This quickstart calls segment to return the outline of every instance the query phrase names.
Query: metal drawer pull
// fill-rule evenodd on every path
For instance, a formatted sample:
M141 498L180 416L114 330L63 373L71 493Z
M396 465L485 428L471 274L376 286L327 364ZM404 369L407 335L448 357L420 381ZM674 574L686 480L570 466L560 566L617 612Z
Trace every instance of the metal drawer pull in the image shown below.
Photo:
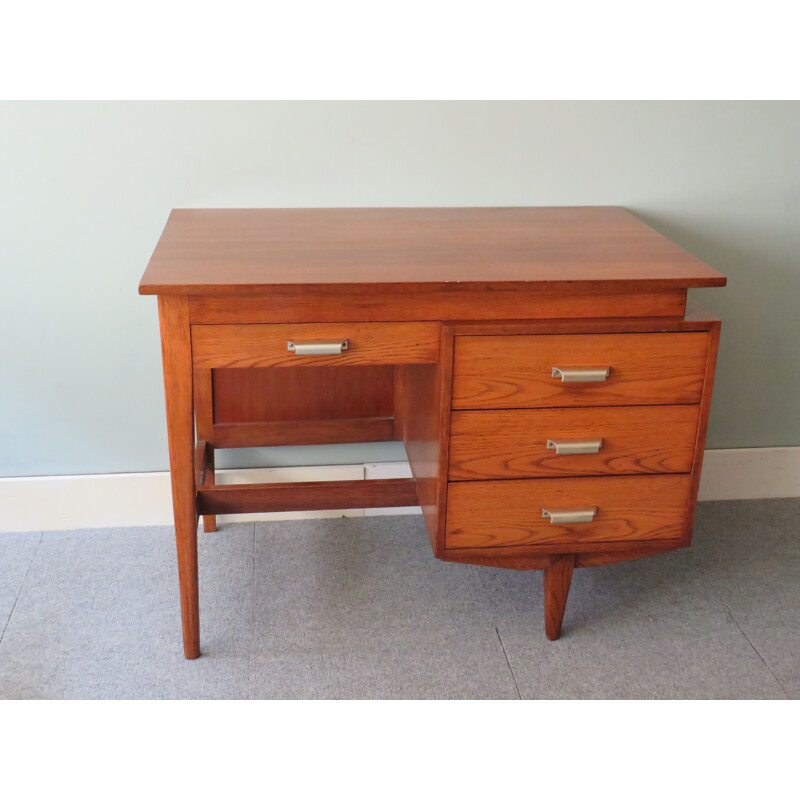
M549 517L551 524L567 524L592 522L597 512L597 507L583 508L542 509L542 517L545 518Z
M552 377L556 378L560 378L562 382L598 382L605 381L610 373L610 368L565 368L552 367Z
M348 349L349 345L349 339L337 341L321 341L295 342L291 340L287 340L287 350L293 352L297 355L337 355Z
M595 438L593 439L548 439L546 443L547 450L556 450L556 455L567 454L594 454L599 452L602 446L603 438Z

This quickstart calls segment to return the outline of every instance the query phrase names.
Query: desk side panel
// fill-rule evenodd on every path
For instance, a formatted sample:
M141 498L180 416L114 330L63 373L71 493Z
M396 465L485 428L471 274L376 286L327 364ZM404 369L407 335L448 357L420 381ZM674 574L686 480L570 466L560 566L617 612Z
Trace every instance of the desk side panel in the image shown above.
M719 341L721 326L720 320L716 320L712 324L709 334L709 344L706 362L702 396L700 402L700 409L694 453L694 459L692 471L692 483L687 507L685 528L682 543L687 547L691 542L700 480L706 439Z
M434 553L438 558L444 551L445 522L452 369L453 331L445 325L442 330L440 362L434 365L403 365L399 384L401 388L403 413L403 439L413 475L416 480L419 499Z

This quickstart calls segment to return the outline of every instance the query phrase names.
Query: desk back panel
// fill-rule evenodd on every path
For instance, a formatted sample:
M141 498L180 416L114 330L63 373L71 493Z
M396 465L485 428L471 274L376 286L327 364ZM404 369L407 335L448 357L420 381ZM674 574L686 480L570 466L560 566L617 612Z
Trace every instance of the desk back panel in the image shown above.
M298 421L385 417L393 417L394 365L374 366L284 368L280 370L268 368L243 369L225 368L213 370L214 423Z

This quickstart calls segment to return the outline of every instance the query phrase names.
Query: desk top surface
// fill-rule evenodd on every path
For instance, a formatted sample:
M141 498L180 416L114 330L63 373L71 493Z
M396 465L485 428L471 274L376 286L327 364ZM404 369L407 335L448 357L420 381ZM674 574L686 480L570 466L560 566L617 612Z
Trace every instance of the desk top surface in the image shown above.
M618 286L622 284L653 288L724 286L726 278L624 210L616 207L504 208L243 209L177 209L172 212L138 288L141 294L239 295L280 286L327 286L496 284L525 283L569 284L576 281Z

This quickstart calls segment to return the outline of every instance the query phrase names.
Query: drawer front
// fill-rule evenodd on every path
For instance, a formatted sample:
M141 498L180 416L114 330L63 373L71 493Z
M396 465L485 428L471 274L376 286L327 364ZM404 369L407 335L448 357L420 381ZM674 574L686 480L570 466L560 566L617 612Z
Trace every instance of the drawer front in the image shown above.
M631 405L694 404L700 401L708 346L708 334L692 333L459 336L455 338L452 405L457 409L566 407Z
M697 405L651 407L641 406L523 410L454 411L451 419L449 480L472 480L501 478L552 477L690 472L692 465L699 410Z
M446 534L446 548L475 548L594 542L643 541L680 538L683 533L691 482L691 474L674 475L516 480L451 483L448 488ZM594 508L595 514L591 521L555 523L543 515L543 509L556 517L575 509L585 512Z
M288 366L323 366L413 363L434 363L439 360L440 340L440 325L436 323L345 323L341 324L263 324L241 325L192 325L192 348L194 366L204 368ZM342 342L348 343L338 352L329 353L324 350L337 350ZM308 347L317 352L307 353Z

